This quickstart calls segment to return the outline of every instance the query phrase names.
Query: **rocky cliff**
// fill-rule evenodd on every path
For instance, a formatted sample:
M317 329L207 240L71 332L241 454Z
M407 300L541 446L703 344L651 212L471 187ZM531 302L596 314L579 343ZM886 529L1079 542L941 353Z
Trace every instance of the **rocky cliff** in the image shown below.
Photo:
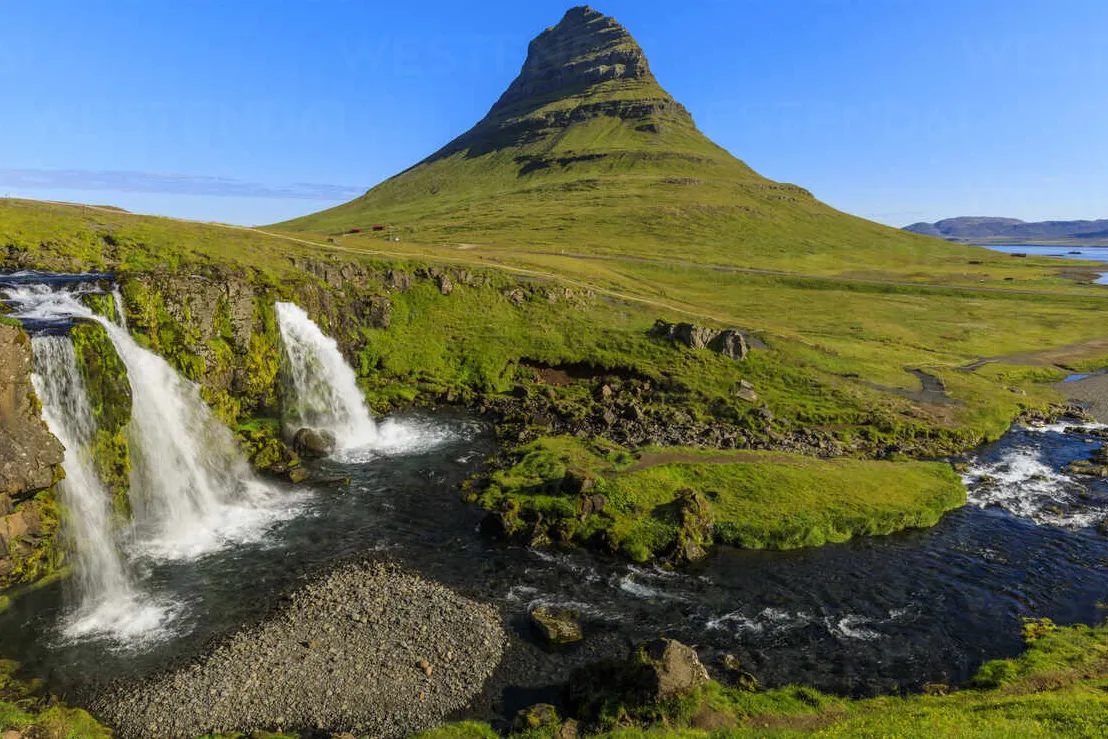
M0 517L0 587L34 579L48 567L57 522L52 487L60 475L64 450L61 444L48 430L40 415L40 407L31 383L32 357L30 340L20 327L0 324Z

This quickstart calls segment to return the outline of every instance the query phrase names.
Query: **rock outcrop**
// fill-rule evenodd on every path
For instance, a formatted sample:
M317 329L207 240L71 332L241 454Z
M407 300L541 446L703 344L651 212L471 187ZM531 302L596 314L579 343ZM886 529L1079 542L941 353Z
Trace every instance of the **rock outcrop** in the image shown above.
M0 325L0 517L0 586L31 580L41 573L41 556L56 528L52 495L43 500L34 498L53 485L60 476L64 450L61 444L49 431L40 415L40 406L31 384L32 356L30 339L18 326Z
M532 625L547 646L554 647L561 646L580 641L583 637L581 627L574 613L565 609L538 607L531 612L530 617Z
M661 638L641 643L626 660L610 660L593 664L575 671L571 677L567 692L567 701L577 718L589 721L616 710L624 711L632 715L659 702L685 695L709 681L709 676L694 649L676 640Z
M581 88L607 81L623 79L634 80L652 78L645 54L626 29L616 21L586 6L579 6L569 10L558 25L548 29L530 43L527 58L520 73L491 110L493 115L536 98L560 97Z
M744 359L750 350L744 334L736 329L717 330L685 323L672 324L659 319L651 330L651 335L669 340L693 349L707 349L738 361Z

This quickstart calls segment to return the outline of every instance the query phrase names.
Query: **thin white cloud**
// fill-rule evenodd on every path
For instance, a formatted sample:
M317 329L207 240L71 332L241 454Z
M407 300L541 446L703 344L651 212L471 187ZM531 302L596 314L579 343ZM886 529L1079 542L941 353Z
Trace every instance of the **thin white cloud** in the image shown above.
M48 170L28 169L0 169L0 187L78 190L102 190L122 192L155 193L231 197L336 201L351 199L362 194L366 188L330 184L300 183L277 186L216 177L129 171Z

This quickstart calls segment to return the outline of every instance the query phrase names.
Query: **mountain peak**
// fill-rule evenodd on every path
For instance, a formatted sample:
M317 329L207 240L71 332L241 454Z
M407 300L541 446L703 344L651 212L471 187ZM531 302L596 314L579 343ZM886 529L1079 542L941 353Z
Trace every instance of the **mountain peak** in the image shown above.
M547 29L530 43L527 58L519 75L492 109L494 114L526 101L572 94L596 84L614 80L653 80L645 54L630 33L614 19L586 6L578 6L568 10L559 24Z

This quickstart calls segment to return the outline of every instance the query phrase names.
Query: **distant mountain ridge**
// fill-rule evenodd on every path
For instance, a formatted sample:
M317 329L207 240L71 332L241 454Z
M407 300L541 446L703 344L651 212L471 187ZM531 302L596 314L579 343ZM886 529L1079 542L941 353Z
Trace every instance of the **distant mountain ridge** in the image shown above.
M1017 219L990 217L957 217L930 223L921 222L904 227L906 231L959 243L976 244L1055 244L1059 245L1108 246L1108 219L1094 220L1027 222Z

